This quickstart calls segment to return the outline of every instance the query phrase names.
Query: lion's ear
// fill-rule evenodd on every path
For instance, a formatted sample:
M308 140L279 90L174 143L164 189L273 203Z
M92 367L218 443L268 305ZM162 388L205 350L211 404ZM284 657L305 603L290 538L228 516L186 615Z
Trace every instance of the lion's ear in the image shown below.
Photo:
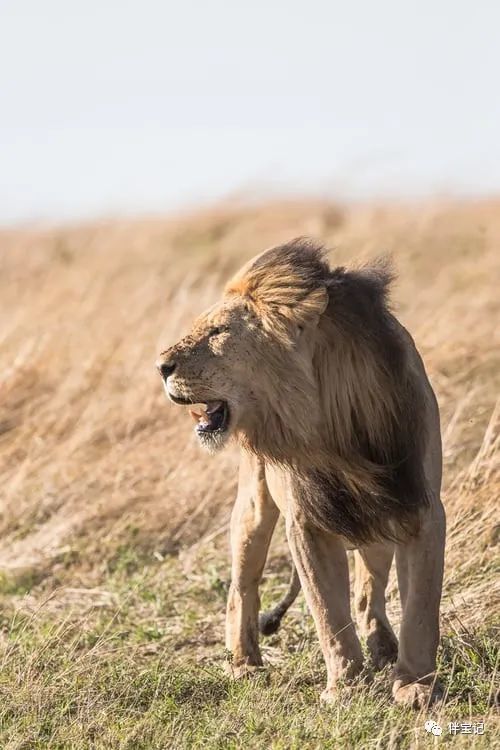
M269 308L263 318L264 327L274 332L280 338L289 343L298 340L305 332L310 331L317 326L321 317L328 305L328 293L326 288L322 287L314 290L301 299L297 298L291 299L288 304L282 304L273 308Z
M321 316L327 308L329 299L326 287L319 287L311 292L303 299L290 306L290 321L296 325L300 329L312 328L317 326Z
M323 255L323 248L302 239L266 251L248 263L226 286L225 294L242 296L252 307L265 329L272 331L286 343L295 340L300 328L310 328L317 325L328 304L328 293L326 285L330 272Z

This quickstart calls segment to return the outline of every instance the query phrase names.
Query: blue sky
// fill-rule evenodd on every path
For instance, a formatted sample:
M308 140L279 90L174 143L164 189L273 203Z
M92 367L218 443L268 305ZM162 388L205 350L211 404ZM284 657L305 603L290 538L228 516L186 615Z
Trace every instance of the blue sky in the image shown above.
M45 219L54 220L167 211L232 194L311 193L349 198L411 197L440 193L500 193L500 43L500 6L499 2L360 0L275 0L247 2L143 0L135 1L0 0L0 223Z

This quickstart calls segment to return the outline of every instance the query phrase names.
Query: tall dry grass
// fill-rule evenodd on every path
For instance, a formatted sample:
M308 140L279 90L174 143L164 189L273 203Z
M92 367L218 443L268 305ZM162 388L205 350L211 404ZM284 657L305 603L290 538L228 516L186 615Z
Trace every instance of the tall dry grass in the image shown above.
M447 606L460 606L468 623L477 622L493 605L498 579L494 567L499 540L498 504L500 485L500 202L343 207L320 201L225 207L175 219L100 223L84 226L3 230L0 234L0 485L1 489L0 568L16 575L31 575L43 588L70 581L91 585L102 578L105 561L127 544L162 555L224 532L235 487L237 457L233 448L214 459L203 454L195 443L189 420L181 409L167 405L154 366L156 353L176 339L195 315L216 299L225 277L244 260L265 247L305 233L320 238L332 248L332 262L347 263L392 253L400 277L393 294L397 312L416 338L441 405L445 466L444 496L449 518L446 589Z

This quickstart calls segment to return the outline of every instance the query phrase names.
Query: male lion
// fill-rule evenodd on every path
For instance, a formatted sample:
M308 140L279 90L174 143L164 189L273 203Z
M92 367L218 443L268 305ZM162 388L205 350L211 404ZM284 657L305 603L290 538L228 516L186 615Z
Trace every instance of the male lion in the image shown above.
M365 636L372 663L377 668L397 658L393 673L394 700L421 708L438 695L435 675L445 536L445 514L440 498L441 450L438 406L411 336L388 310L386 298L391 275L383 265L361 270L329 269L322 248L305 239L298 239L260 254L241 269L226 287L223 300L198 318L189 334L160 356L158 365L168 397L177 404L206 404L193 415L200 444L215 452L233 435L241 447L239 489L231 520L232 577L227 608L227 647L232 653L231 673L241 675L263 665L258 645L258 588L273 531L280 512L284 515L289 546L307 602L314 619L327 669L327 684L321 698L332 701L339 681L349 682L362 670L363 655L350 612L347 549L356 549L355 602L359 631ZM385 589L394 552L403 612L398 644L385 612ZM294 590L279 611L277 621L298 588ZM273 630L276 624L266 622L263 630Z

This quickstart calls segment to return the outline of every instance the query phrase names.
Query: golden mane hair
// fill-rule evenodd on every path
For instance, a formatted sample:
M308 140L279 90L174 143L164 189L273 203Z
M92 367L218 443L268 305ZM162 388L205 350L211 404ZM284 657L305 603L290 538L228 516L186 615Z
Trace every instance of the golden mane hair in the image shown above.
M399 538L418 529L419 511L428 502L422 466L425 404L422 386L412 368L409 356L411 339L389 310L387 296L393 276L386 262L357 270L331 269L322 246L301 238L267 251L246 265L227 285L225 295L242 297L263 334L264 343L256 353L262 361L256 385L257 405L254 420L239 436L243 446L270 461L289 467L304 514L311 523L340 534L354 542L365 543L382 538Z

